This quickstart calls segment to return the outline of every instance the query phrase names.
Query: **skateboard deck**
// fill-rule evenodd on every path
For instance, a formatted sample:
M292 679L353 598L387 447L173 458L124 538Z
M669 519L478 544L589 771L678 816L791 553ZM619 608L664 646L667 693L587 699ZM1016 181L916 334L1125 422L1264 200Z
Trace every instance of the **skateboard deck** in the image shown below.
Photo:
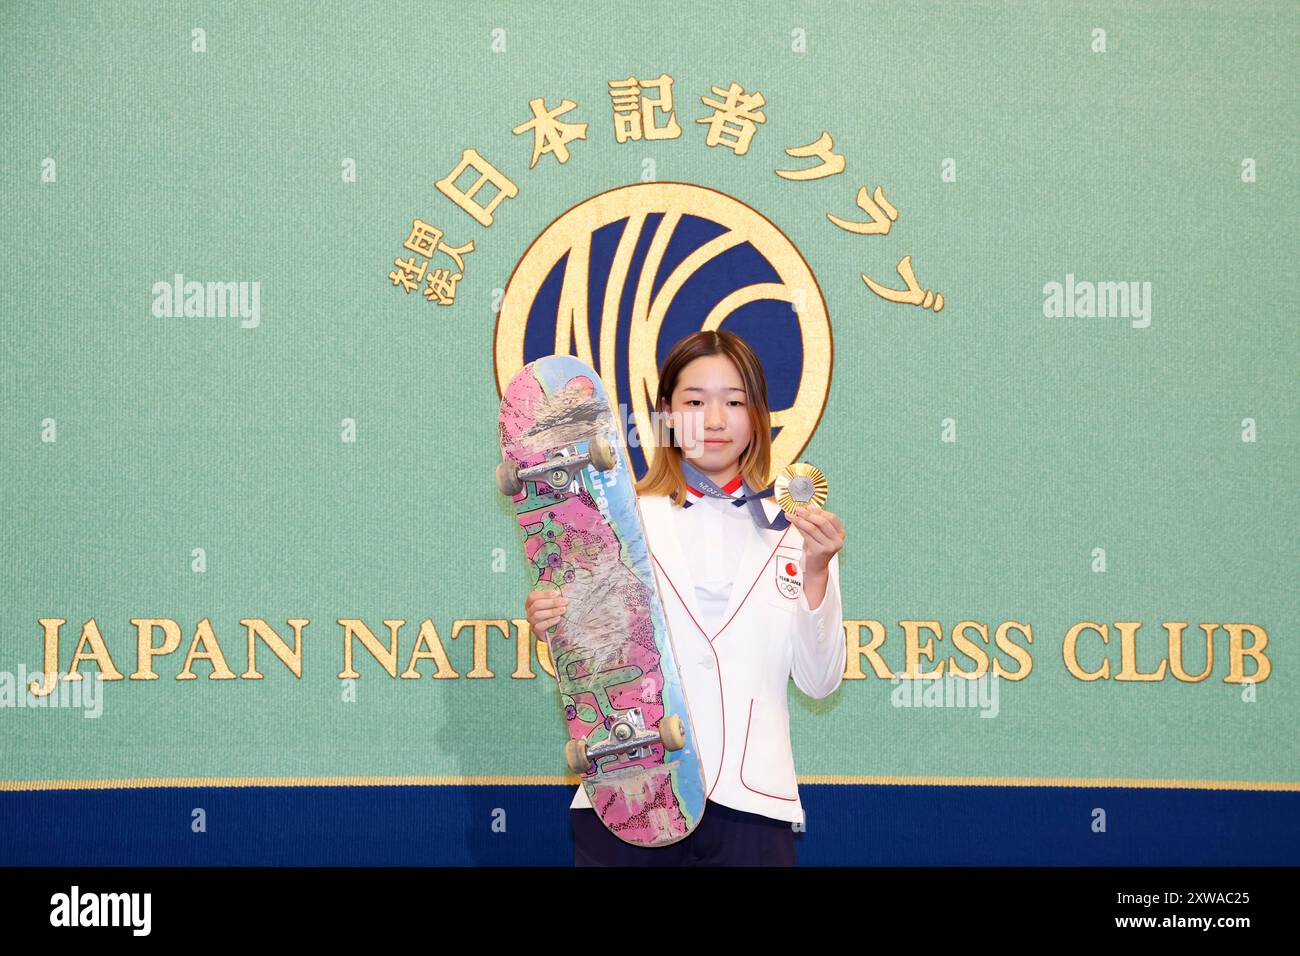
M605 827L627 843L644 846L670 845L690 834L706 809L703 771L666 619L660 601L623 438L599 375L571 356L553 355L529 363L511 380L500 402L499 433L503 461L497 472L498 489L510 497L523 537L531 588L559 591L570 601L563 619L545 635L570 736L564 755Z

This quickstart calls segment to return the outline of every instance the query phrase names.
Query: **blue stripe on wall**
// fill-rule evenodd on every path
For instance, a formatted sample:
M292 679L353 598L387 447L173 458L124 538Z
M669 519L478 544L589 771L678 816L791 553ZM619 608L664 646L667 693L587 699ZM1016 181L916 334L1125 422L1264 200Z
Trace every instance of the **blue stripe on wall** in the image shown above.
M567 810L573 791L570 786L256 787L0 792L0 865L140 865L569 865L573 857ZM1300 793L1100 788L801 785L809 829L797 838L800 865L947 866L1056 866L1293 865L1300 861ZM191 833L191 813L197 806L206 812L206 833ZM1106 811L1106 833L1091 831L1094 807ZM495 809L505 811L505 833L492 832Z

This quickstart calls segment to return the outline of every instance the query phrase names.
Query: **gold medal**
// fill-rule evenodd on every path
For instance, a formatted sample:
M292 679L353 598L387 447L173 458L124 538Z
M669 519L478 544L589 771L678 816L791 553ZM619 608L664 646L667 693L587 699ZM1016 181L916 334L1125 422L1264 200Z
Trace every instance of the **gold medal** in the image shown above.
M825 475L813 465L803 462L796 462L786 467L774 482L774 493L776 501L785 513L793 513L799 506L823 505L827 497L828 485Z

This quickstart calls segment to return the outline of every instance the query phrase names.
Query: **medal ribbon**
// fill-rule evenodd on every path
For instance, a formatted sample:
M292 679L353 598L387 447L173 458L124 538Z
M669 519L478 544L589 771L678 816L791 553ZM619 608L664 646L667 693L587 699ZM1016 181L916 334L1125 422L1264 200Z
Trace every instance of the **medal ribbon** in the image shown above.
M683 474L692 490L699 494L730 500L735 507L749 507L751 516L760 529L782 531L790 524L784 510L779 510L776 516L769 522L760 500L774 495L774 486L755 493L739 476L727 485L731 492L723 489L701 472L683 456L681 462ZM744 493L738 496L732 493L739 487L743 487ZM694 503L688 499L682 503L684 508L688 508Z

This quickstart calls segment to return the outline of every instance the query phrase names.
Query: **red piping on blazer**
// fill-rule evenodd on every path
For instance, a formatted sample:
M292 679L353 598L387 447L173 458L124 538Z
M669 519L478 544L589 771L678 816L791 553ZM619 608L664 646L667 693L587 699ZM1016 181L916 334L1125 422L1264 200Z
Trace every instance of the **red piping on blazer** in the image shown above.
M747 754L747 745L750 728L752 724L752 712L754 700L752 697L747 725L745 743L742 752L742 757L740 769L740 778L742 785L751 792L771 798L791 802L795 801L798 797L786 797L772 794L757 790L746 783L743 777L743 767L745 755Z
M787 528L768 557L761 565L761 569L733 614L714 636L710 637L691 612L690 608L661 564L651 550L651 556L659 570L668 582L679 602L699 631L705 637L715 660L715 669L718 675L718 684L720 704L722 715L722 747L713 784L705 798L710 798L720 779L721 771L725 759L726 731L725 698L722 692L722 683L720 662L713 647L713 640L726 629L747 600L766 570L769 562L791 529ZM748 729L747 725L746 742L747 746ZM776 799L796 799L778 797ZM752 718L752 699L751 701L751 720ZM742 751L742 766L744 756Z

